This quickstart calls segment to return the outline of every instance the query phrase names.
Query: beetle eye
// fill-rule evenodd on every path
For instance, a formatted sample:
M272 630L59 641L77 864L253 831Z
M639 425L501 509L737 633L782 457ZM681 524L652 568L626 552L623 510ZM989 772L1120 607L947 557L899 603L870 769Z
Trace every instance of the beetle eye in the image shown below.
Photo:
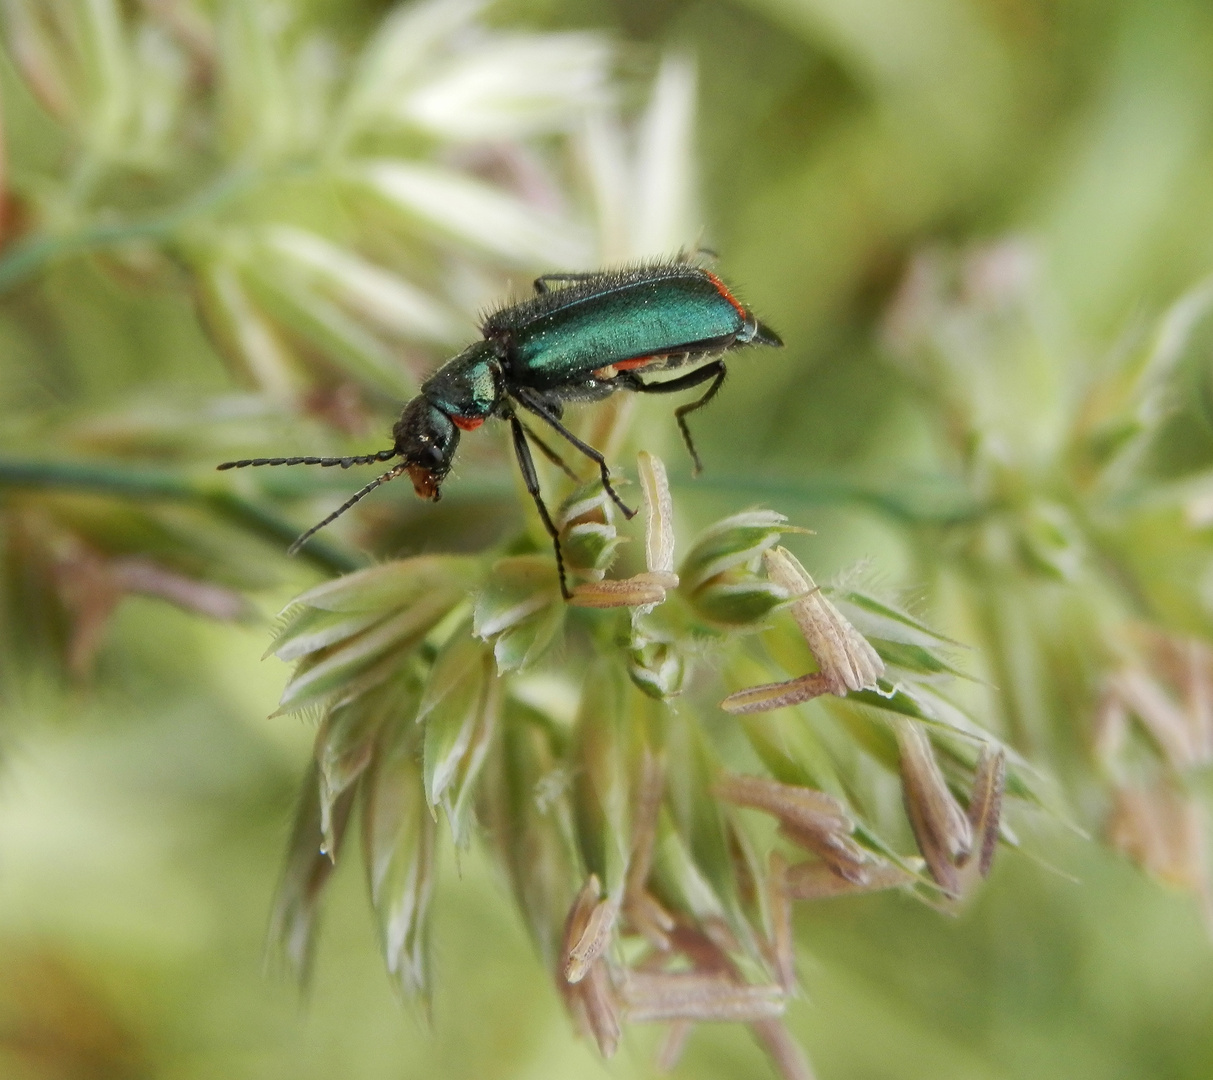
M427 466L431 469L437 471L443 466L444 462L443 454L437 446L431 445L426 448L425 458Z

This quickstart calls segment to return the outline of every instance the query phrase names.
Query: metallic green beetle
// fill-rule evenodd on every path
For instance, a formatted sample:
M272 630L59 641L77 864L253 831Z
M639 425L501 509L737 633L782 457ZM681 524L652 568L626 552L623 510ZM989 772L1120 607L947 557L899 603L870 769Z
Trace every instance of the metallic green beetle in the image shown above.
M562 593L569 597L557 528L542 499L528 439L568 472L562 461L519 420L519 410L536 415L599 466L603 487L627 518L634 515L613 489L607 464L601 453L574 435L562 422L564 403L600 400L619 390L647 393L674 393L710 382L704 395L674 412L697 473L702 467L684 418L713 399L725 379L724 352L747 344L782 346L780 337L745 308L714 273L688 262L675 260L612 271L545 275L534 281L535 297L497 310L484 320L481 339L444 364L423 384L419 395L407 404L393 430L393 448L372 454L341 458L298 457L249 459L225 463L218 468L303 464L343 467L402 459L293 543L292 552L375 488L407 472L419 497L437 501L463 431L473 431L489 418L505 419L511 426L514 449L529 493L553 542ZM647 381L651 375L683 368L692 370L667 380Z

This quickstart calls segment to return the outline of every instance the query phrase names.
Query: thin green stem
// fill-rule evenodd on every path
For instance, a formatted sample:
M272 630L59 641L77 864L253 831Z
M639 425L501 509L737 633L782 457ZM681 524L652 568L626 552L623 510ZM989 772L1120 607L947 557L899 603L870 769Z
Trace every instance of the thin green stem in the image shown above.
M217 478L200 479L174 470L114 462L90 463L0 458L0 489L65 490L107 495L142 501L176 501L205 506L221 517L264 539L285 543L293 542L302 529L263 506L235 494L228 484ZM300 557L325 570L342 573L358 569L365 565L364 561L340 547L316 538L300 552Z
M301 529L263 504L235 494L226 478L192 475L175 470L116 462L95 463L71 461L0 459L0 488L75 490L138 500L171 500L205 505L224 518L261 537L278 542L293 542ZM852 505L873 509L903 525L920 527L958 524L976 520L990 508L962 498L955 488L948 489L945 499L921 501L907 495L887 493L842 480L824 479L790 482L743 477L717 476L694 480L671 478L676 491L722 493L770 503L836 506ZM257 477L265 497L301 497L332 489L344 474L309 471L287 475L269 474ZM506 473L494 472L468 478L452 486L448 494L456 500L510 495L515 485ZM302 551L300 556L325 569L345 573L365 564L355 554L317 538Z
M759 500L777 506L783 501L811 505L853 505L874 510L902 524L910 526L948 526L974 522L987 515L994 507L974 500L960 484L949 482L912 485L903 492L883 490L842 479L825 478L791 481L774 480L751 476L714 476L706 474L692 481L671 477L671 487L687 491L704 490L723 493L752 501Z
M677 493L722 495L749 503L762 502L775 507L790 504L832 506L857 506L876 511L899 524L909 527L943 527L972 523L982 519L998 508L995 504L978 502L958 483L948 479L937 479L908 485L904 491L883 490L842 479L828 478L788 481L747 476L705 475L698 478L670 475L671 488ZM443 496L454 500L508 495L515 490L511 477L497 468L464 477L449 486Z

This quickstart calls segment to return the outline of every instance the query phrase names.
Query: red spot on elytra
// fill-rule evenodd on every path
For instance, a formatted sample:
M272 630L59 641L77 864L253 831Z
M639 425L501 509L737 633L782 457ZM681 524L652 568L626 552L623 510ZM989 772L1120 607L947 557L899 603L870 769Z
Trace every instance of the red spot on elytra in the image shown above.
M621 371L636 369L663 358L660 353L621 361L593 370L592 374L597 378L605 380L613 379Z
M705 276L716 288L720 294L728 303L732 305L744 322L749 318L748 313L743 306L729 291L726 285L714 274L706 270L702 270Z
M470 418L458 416L451 416L452 422L463 431L473 431L480 427L484 422L484 418L480 417Z
M658 355L650 355L616 362L612 365L617 371L622 370L629 370L642 367L658 359Z

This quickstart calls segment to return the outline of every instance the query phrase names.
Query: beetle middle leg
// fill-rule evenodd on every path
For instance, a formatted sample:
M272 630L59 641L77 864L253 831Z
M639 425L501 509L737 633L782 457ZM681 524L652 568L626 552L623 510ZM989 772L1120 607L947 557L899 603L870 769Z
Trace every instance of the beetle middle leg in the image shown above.
M563 425L559 417L540 396L532 393L524 387L514 388L513 395L520 405L549 424L552 428L574 446L598 465L604 489L626 518L631 519L637 513L623 502L612 485L609 468L603 454L579 438Z
M645 383L631 372L622 372L617 378L626 389L641 393L659 394L674 393L691 388L711 379L712 383L706 392L694 402L681 406L675 410L675 416L684 442L692 458L694 476L702 472L702 464L693 442L685 417L709 403L723 385L726 373L724 362L718 359L680 377L662 382Z
M583 481L552 448L536 434L534 430L526 425L521 424L528 438L550 462L562 470L567 477L574 482L579 484Z
M510 414L509 419L516 456L527 491L532 496L543 524L553 542L562 596L566 601L572 598L568 587L558 529L552 519L542 497L537 475L524 428L516 416Z

